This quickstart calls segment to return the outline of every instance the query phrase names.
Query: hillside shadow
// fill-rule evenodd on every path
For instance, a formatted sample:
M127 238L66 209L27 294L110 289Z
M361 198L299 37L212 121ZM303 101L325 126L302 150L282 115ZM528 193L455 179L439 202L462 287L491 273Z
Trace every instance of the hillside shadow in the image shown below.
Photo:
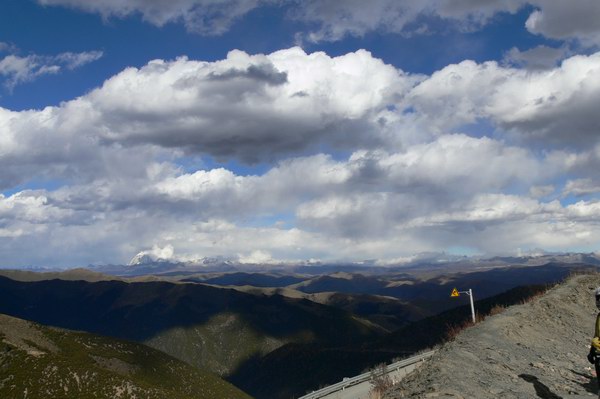
M257 355L249 359L225 379L257 399L286 399L300 396L325 386L339 382L345 377L350 377L360 374L366 369L382 363L389 363L401 354L396 352L376 351L355 348L329 347L311 344L288 344L262 357Z
M482 271L474 271L458 273L441 274L433 278L421 280L412 276L405 277L411 284L389 285L390 281L397 280L399 276L376 274L353 274L351 278L345 278L328 275L317 276L296 288L300 291L307 293L313 293L333 291L350 294L373 294L393 297L417 305L421 308L433 313L448 310L462 303L464 299L449 301L448 296L453 287L467 287L473 289L477 299L482 299L496 295L518 286L534 284L552 284L565 278L574 270L585 270L593 267L589 265L574 264L567 267L563 264L550 262L544 265L537 266L509 267L500 267Z
M271 296L246 294L232 289L219 288L196 284L178 284L167 282L140 282L102 281L98 282L51 280L32 282L16 281L0 276L0 312L20 318L58 327L84 331L142 342L173 328L199 327L207 323L215 316L222 314L234 314L259 335L283 338L305 334L320 342L344 344L360 341L373 335L375 330L356 321L345 311L303 299L294 299L276 295Z

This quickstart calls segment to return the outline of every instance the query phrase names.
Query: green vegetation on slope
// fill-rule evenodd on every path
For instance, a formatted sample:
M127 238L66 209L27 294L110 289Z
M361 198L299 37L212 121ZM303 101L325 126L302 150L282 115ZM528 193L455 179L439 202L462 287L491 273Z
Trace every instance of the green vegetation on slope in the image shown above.
M255 356L261 356L288 343L350 344L381 336L384 332L381 328L339 309L315 303L305 299L293 299L280 296L251 295L233 290L191 283L177 284L166 282L137 282L107 281L93 282L55 280L26 282L16 281L0 276L0 312L47 325L83 331L135 341L151 346L200 368L209 369L222 375L230 375Z
M143 345L85 333L52 328L0 314L0 397L5 398L117 398L182 398L213 398L249 399L249 396L211 373L200 370L161 352Z

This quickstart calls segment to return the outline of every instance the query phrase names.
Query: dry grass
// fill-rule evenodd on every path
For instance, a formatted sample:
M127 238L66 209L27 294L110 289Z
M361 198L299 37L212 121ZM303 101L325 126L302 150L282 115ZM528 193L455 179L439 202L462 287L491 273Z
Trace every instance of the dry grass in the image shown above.
M570 272L564 280L565 281L571 278L572 277L582 275L596 275L600 274L600 272L590 269L577 269L570 271Z
M459 335L461 331L465 330L467 328L474 326L475 322L474 324L471 320L466 320L462 322L457 324L450 324L447 326L446 337L445 337L447 342L452 341Z
M375 368L371 370L371 383L373 387L369 393L369 399L381 399L384 393L390 389L394 385L391 378L387 372L387 365L382 363Z
M499 305L495 305L491 310L490 308L489 316L493 316L504 312L507 309L506 306Z
M495 305L486 314L476 312L476 322L474 323L469 319L459 323L447 325L446 337L445 342L453 341L464 329L474 326L477 323L484 321L486 317L496 315L504 312L507 308L507 306L501 305ZM521 300L518 304L526 304L540 297L556 285L547 285L544 289ZM573 275L586 274L591 274L588 272L573 272Z
M544 295L549 289L553 287L553 286L548 285L546 289L528 297L527 297L520 301L520 304L525 304L531 302L536 299Z

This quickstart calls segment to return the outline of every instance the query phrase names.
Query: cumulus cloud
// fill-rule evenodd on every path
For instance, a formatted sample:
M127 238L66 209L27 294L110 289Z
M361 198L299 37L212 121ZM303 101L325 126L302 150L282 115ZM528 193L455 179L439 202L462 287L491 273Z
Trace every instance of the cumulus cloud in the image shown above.
M38 0L39 4L51 6L64 6L99 14L106 18L114 17L122 18L137 14L150 23L159 26L172 22L182 22L189 31L207 35L219 35L227 31L233 23L256 8L270 6L284 7L290 17L317 28L301 35L314 42L339 40L347 36L362 36L370 32L379 31L406 34L426 34L430 32L431 22L440 19L450 23L460 30L473 30L485 26L497 13L515 13L527 5L535 7L526 22L526 28L533 33L556 39L577 40L586 45L600 45L600 6L596 0L579 0L571 2L561 2L553 0L377 0L367 2L356 0L337 1L333 0L179 0L157 0L153 1L135 0L106 0L98 1L76 0Z
M4 166L4 186L10 186L38 172L34 166L43 163L49 176L61 169L68 176L106 170L109 157L113 165L126 162L127 147L137 148L129 156L140 159L140 165L159 151L207 154L219 159L236 159L248 163L281 159L286 156L323 149L389 148L393 150L421 142L430 143L432 138L485 118L525 140L535 140L546 145L589 146L595 139L598 114L593 106L600 95L599 69L600 54L570 57L555 69L531 72L501 66L494 62L479 64L469 61L446 67L429 77L408 75L362 51L332 58L323 53L307 54L296 47L266 55L251 55L238 51L231 52L225 60L209 63L181 58L171 62L156 60L139 69L129 68L106 81L103 86L78 99L39 111L15 112L0 109L0 123L4 130L0 143L5 155L0 161ZM31 143L52 139L54 144L42 147ZM17 161L25 155L28 162ZM81 162L75 169L72 161Z
M291 12L298 19L318 24L321 28L308 34L308 39L314 42L339 40L348 35L355 36L362 36L369 32L378 31L408 34L428 33L430 19L435 18L449 20L457 24L459 29L474 29L483 25L497 12L515 12L524 3L518 0L510 1L448 0L429 0L416 2L403 0L378 0L367 3L360 1L311 0L300 3L302 4Z
M154 173L150 168L157 151L151 148L141 147L134 151L115 145L102 145L93 124L94 119L89 108L82 107L76 102L66 104L62 107L47 107L41 111L33 110L15 112L0 108L0 168L4 171L0 175L0 189L5 190L26 182L34 178L41 181L48 180L58 180L67 183L92 182L98 179L122 176L126 179L134 179Z
M130 260L129 264L134 265L152 262L159 261L166 261L170 260L174 258L174 247L170 244L168 244L163 247L154 244L152 249L142 251L137 254Z
M592 246L599 233L596 172L600 164L600 145L597 135L598 117L585 102L600 96L599 55L575 56L550 69L528 71L493 63L461 62L427 76L406 74L362 51L335 57L294 48L257 56L233 50L224 61L208 62L185 59L153 61L140 68L129 68L107 80L100 88L55 107L17 112L0 108L0 188L17 192L0 196L0 252L21 264L79 264L128 261L135 254L186 259L223 255L252 263L308 259L395 259L419 252L464 245L486 254L542 247L553 250ZM267 169L253 175L223 166L182 169L179 159L190 154L240 162L264 161ZM58 182L59 188L51 190L21 190L31 182ZM577 204L561 204L560 194L582 196Z
M273 263L274 261L270 253L266 251L258 250L253 250L250 254L246 255L239 255L238 259L240 263L247 264L266 264Z
M169 243L185 258L231 254L234 249L249 263L254 251L269 252L274 259L334 258L343 255L349 259L377 257L377 253L397 256L398 252L384 244L396 233L412 241L410 230L440 224L442 216L433 222L417 221L442 209L467 209L472 197L481 191L497 191L517 180L536 181L546 166L530 158L525 150L509 147L490 139L459 135L439 138L435 144L418 146L403 153L357 152L344 161L333 160L330 156L322 155L286 160L261 176L239 176L223 168L183 174L172 168L163 168L140 180L127 179L120 184L110 181L67 187L51 192L40 191L16 194L6 199L8 204L17 202L27 209L17 212L11 210L2 215L6 226L12 226L12 231L27 231L27 240L47 239L50 231L92 237L95 229L119 229L118 236L129 237L118 245L107 237L97 239L120 248L116 253L129 258L147 241ZM295 209L298 228L284 229L276 223L262 228L244 227L237 224L244 220L260 220L261 216L275 217ZM182 225L196 226L200 230L181 232ZM484 212L474 212L470 222L475 223L478 215L489 216ZM147 229L148 224L161 227L158 231ZM421 242L417 246L422 249L434 249ZM456 210L448 219L457 222ZM500 211L497 222L503 217L511 216ZM522 169L529 170L529 174L518 173ZM44 228L31 229L35 224Z
M251 0L161 0L156 1L136 0L104 0L91 2L84 0L37 0L41 5L60 5L80 9L88 12L99 13L103 18L116 17L121 18L136 14L140 14L144 20L158 26L162 26L170 22L183 22L187 30L207 35L218 35L227 31L233 22L261 4L269 3L271 1Z
M519 50L515 47L511 48L504 56L503 61L508 64L519 67L523 67L532 70L548 69L555 68L569 53L568 47L555 48L541 45L524 51Z
M540 198L545 197L554 193L555 191L555 186L550 184L551 185L536 186L532 186L529 191L530 196L534 198Z
M448 66L437 72L417 86L406 98L406 105L416 109L425 116L437 122L440 130L446 128L449 124L455 128L465 124L473 123L482 118L491 118L502 128L512 130L523 138L570 146L589 146L590 142L595 144L600 120L595 106L600 100L600 52L588 56L578 55L564 60L559 67L541 71L531 71L501 66L494 62L478 63L467 61Z
M12 51L14 50L14 46L8 43L4 42L0 42L0 52L5 52Z
M92 51L88 52L76 53L69 52L63 53L53 56L30 55L24 56L20 56L16 54L10 54L0 59L0 77L4 77L4 85L10 89L14 88L16 85L32 81L43 75L56 74L60 72L64 69L72 70L99 59L104 54L100 51ZM3 43L0 47L0 51L14 49Z
M57 74L60 70L60 65L44 64L39 61L36 56L21 57L13 55L9 55L0 60L0 73L5 79L5 85L10 88L12 88L20 83L31 81L40 76L48 74Z
M567 195L582 196L592 194L600 193L600 182L595 181L590 178L581 178L579 179L571 180L566 183L563 191L563 195Z
M526 22L527 29L531 32L555 39L578 39L585 45L591 45L596 46L600 45L600 3L594 0L580 0L573 2L563 2L551 0L532 0L531 3L538 8L532 12Z
M189 31L207 35L217 35L226 32L236 20L256 8L275 5L287 8L290 17L320 26L318 30L309 33L308 37L311 41L338 40L347 35L361 36L371 31L378 31L422 33L427 31L427 26L418 19L433 17L447 19L458 22L461 28L467 29L484 25L496 12L514 12L525 3L519 0L502 1L458 0L431 0L416 2L401 0L372 0L368 5L363 2L353 0L340 2L331 0L308 1L282 0L184 0L171 1L163 0L149 2L141 0L107 0L91 2L80 0L37 0L42 5L65 6L99 14L106 18L113 17L122 18L139 13L144 20L160 27L169 22L182 22Z
M528 5L534 7L524 26L532 33L555 39L576 40L585 45L596 46L600 44L600 4L594 0L583 0L572 2L562 2L550 0L425 0L416 2L399 0L377 0L366 3L360 1L310 0L301 3L292 13L296 18L316 24L320 27L307 35L310 41L330 41L338 40L348 35L361 36L374 31L392 32L403 34L421 34L430 32L430 20L441 19L451 23L461 30L473 30L485 26L497 13L514 13Z
M28 154L28 158L38 157L63 164L74 157L85 159L85 164L99 158L90 154L90 143L101 143L107 157L117 153L122 146L152 146L192 153L207 154L219 159L238 159L249 163L272 159L322 146L351 149L357 146L372 146L385 140L376 128L377 114L414 85L415 79L373 57L364 50L338 57L330 57L323 53L307 54L298 47L266 55L249 55L240 51L232 51L225 60L211 63L180 58L169 62L160 60L152 61L141 69L129 68L107 80L103 86L84 96L56 107L21 114L0 109L0 124L6 128L1 144L11 151L5 151L7 161L31 148L28 143L48 139L69 142L69 146L34 146L36 152ZM18 165L6 162L8 169L3 177L11 182L23 174Z

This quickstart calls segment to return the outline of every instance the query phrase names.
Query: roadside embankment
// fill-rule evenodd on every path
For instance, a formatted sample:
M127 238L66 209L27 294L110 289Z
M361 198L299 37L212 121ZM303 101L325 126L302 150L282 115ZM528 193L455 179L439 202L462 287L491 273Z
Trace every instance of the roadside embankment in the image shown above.
M526 303L513 306L459 333L454 340L442 346L417 372L410 375L385 394L384 398L390 399L407 398L540 398L553 399L592 395L597 393L596 381L586 357L593 332L597 311L593 293L595 287L600 286L600 274L574 276L540 296Z

